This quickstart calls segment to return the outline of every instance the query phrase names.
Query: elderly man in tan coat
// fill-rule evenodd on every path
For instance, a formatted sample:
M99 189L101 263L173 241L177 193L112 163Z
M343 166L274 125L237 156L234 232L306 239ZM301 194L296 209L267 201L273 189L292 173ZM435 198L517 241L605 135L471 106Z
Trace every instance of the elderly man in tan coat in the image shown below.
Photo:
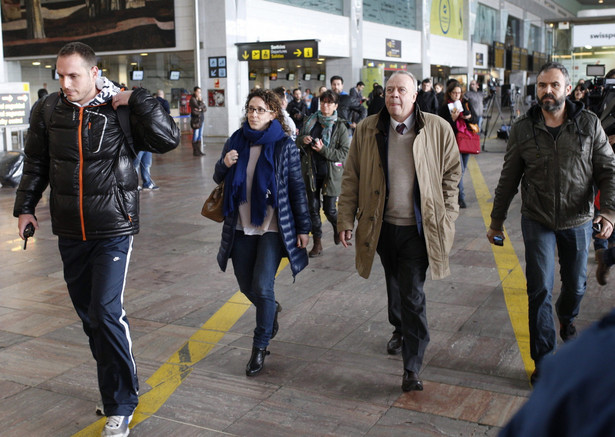
M375 252L379 254L385 271L389 309L389 321L396 328L387 348L390 354L402 352L404 365L402 391L423 390L423 383L418 377L429 337L423 288L428 265L433 279L440 279L450 274L448 256L453 243L455 230L454 222L458 214L457 187L461 174L460 160L455 138L451 126L438 116L421 112L415 102L417 95L416 80L412 74L399 71L390 76L385 88L385 108L360 123L353 137L342 180L342 191L338 204L338 229L341 242L347 248L350 244L355 217L358 221L356 232L356 266L360 275L367 278L370 273Z

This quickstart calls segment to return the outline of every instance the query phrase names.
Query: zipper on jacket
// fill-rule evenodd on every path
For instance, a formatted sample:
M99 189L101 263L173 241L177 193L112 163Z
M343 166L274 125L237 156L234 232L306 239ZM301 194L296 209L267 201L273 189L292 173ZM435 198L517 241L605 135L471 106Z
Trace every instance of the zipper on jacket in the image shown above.
M85 225L84 220L83 197L84 197L83 188L84 159L83 148L82 136L83 122L83 114L84 108L80 106L79 111L78 140L79 158L79 209L81 228L82 236L82 240L86 241Z

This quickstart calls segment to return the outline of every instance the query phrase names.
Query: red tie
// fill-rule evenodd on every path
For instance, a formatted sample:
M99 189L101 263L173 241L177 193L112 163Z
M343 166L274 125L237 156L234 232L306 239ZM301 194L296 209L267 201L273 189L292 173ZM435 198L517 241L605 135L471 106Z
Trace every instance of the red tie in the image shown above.
M405 124L403 123L401 123L397 125L396 130L400 135L404 135L403 134L405 128Z

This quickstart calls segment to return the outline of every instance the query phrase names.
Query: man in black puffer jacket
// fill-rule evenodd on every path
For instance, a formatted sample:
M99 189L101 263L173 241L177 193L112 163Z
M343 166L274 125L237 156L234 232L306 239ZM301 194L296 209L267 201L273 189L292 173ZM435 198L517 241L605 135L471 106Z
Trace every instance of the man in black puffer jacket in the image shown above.
M38 230L35 209L46 187L50 186L50 209L53 233L59 236L59 247L64 267L64 276L72 302L83 323L93 355L97 362L99 385L107 421L103 435L128 435L128 424L138 401L138 382L127 318L123 306L123 293L132 246L133 235L139 232L138 203L138 177L133 165L134 153L125 136L116 109L121 105L127 105L130 111L130 128L138 149L162 154L176 148L180 140L180 130L155 98L145 89L123 92L109 80L98 76L95 52L84 43L74 42L62 47L56 59L61 88L60 97L52 95L38 105L32 116L25 148L26 160L14 207L14 216L18 218L19 235L23 238L26 225L31 224Z

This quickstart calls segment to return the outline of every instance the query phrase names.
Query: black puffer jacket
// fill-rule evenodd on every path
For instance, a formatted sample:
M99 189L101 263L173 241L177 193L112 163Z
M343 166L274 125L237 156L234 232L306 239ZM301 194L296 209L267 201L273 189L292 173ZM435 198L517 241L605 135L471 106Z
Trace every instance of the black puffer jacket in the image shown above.
M138 177L132 163L134 157L126 141L119 123L117 112L112 108L110 101L101 105L80 107L72 104L62 97L57 104L46 127L44 117L44 102L38 105L32 116L25 147L26 157L23 176L17 192L13 215L34 214L36 206L47 186L50 185L50 207L53 233L64 238L85 240L115 237L135 234L139 232ZM176 124L157 101L144 89L135 89L129 100L131 130L136 149L159 153L170 151L179 145L180 132Z

